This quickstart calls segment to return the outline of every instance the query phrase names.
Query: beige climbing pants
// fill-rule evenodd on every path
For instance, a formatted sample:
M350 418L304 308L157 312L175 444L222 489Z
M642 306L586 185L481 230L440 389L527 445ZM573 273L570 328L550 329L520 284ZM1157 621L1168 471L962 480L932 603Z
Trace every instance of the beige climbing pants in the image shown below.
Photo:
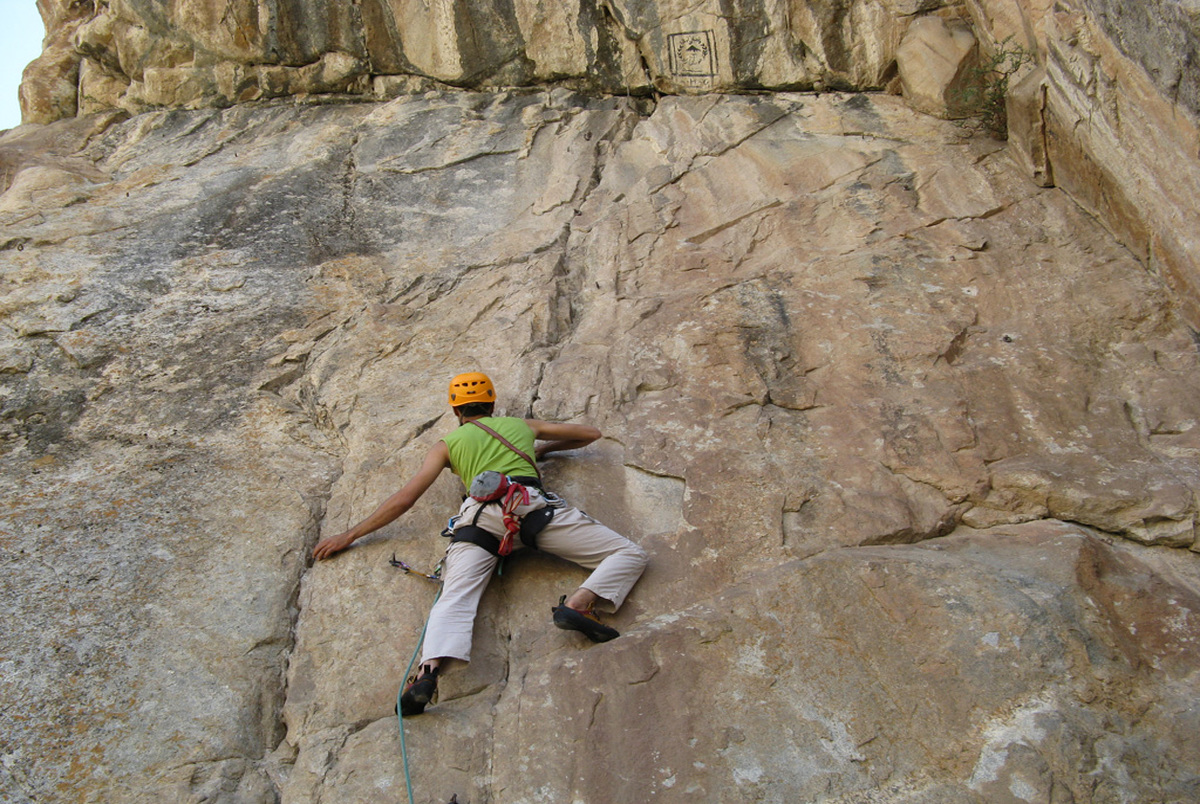
M600 608L614 611L619 608L645 568L649 557L643 549L575 508L568 506L556 510L552 519L537 537L537 549L594 571L581 585L601 598ZM455 542L448 548L443 571L443 589L429 616L421 661L438 658L470 659L474 621L479 603L499 559L478 545L467 542ZM500 505L486 505L475 524L498 537L505 532ZM468 499L460 510L461 521L470 523L479 504ZM526 549L517 538L513 553Z

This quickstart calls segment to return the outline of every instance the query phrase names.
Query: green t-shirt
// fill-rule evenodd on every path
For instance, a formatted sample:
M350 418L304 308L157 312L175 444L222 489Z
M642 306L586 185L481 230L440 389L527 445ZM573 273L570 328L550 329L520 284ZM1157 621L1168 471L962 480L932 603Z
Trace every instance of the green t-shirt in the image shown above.
M475 476L485 471L496 471L506 475L532 477L537 476L537 470L505 445L484 430L470 423L465 423L442 439L448 447L452 471L458 475L467 489ZM523 419L510 417L485 417L478 421L497 432L519 449L534 457L535 437L533 432Z

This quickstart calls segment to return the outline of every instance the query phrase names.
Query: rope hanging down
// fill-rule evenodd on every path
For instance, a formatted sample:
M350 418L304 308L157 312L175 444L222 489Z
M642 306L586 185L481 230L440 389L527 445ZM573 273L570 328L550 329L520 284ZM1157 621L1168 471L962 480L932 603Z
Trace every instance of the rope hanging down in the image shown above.
M403 680L397 695L396 710L402 758L407 792L409 804L415 804L405 739L404 719L400 709L400 698L403 694L404 686ZM441 574L444 564L440 561L432 573L422 573L399 559L394 554L388 563L392 566L398 568L409 574L424 578L438 585L438 590L432 603L436 603L442 591L442 583ZM427 615L411 659L401 679L407 679L410 675L418 657L421 646L424 640L429 620Z

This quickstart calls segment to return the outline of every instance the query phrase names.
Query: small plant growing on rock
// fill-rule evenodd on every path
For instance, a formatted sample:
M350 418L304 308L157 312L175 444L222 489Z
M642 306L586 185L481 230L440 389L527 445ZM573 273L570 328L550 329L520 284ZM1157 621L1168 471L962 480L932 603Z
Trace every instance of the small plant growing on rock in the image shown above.
M962 88L956 92L952 102L956 111L963 115L963 124L975 131L985 133L1002 140L1007 139L1007 119L1006 100L1010 78L1024 66L1032 61L1032 54L1020 45L1012 43L1011 35L997 45L995 52L970 70L969 79Z

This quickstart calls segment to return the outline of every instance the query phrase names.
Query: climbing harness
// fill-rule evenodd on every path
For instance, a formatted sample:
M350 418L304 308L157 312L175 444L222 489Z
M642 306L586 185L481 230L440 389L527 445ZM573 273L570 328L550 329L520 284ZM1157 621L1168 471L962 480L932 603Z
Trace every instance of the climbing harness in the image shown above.
M529 488L500 473L493 471L485 471L473 479L468 496L481 504L498 503L501 508L504 526L506 531L497 548L497 554L502 557L509 555L513 548L513 539L521 531L521 516L516 513L518 507L531 505L531 497Z
M530 549L537 549L537 536L548 525L557 509L565 506L565 501L556 495L543 491L536 477L509 477L491 471L482 473L472 481L470 497L478 504L469 522L460 523L461 515L452 517L442 535L456 542L469 542L502 559L511 553L517 536ZM485 506L493 504L501 506L505 532L500 538L477 524ZM532 505L539 507L520 513L518 509ZM497 565L497 573L502 574L503 563Z

